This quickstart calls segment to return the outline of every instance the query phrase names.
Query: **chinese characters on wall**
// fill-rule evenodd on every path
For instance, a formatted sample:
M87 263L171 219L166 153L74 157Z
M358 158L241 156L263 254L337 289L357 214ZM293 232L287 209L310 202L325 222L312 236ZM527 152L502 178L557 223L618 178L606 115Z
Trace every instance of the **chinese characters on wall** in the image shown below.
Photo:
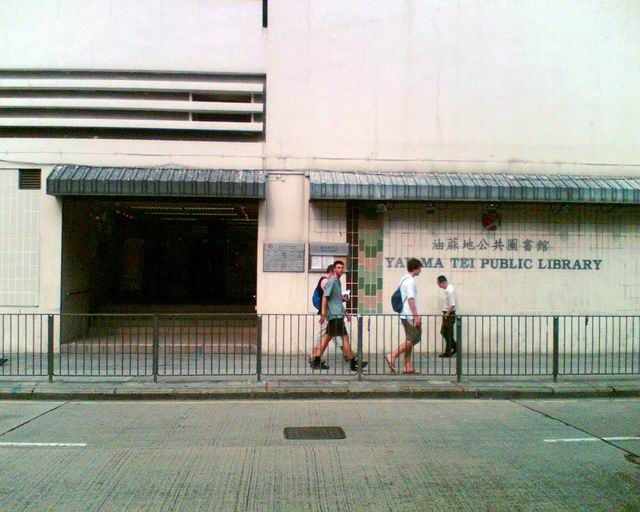
M432 244L432 250L438 250L455 251L459 250L498 251L514 251L523 250L527 252L535 251L546 252L551 249L549 240L539 240L511 238L507 239L498 238L490 242L483 238L478 241L471 239L463 239L461 240L457 237L442 240L441 238L433 239Z
M516 270L592 270L597 271L602 268L603 259L567 258L553 258L546 254L554 249L549 240L524 238L497 238L493 240L452 237L444 240L440 238L433 238L431 246L433 251L456 251L456 253L467 251L486 251L486 257L463 257L458 255L449 257L428 256L418 257L421 261L424 268L438 268L469 269ZM386 268L404 268L408 259L413 256L385 256ZM504 257L518 251L532 254L528 257Z

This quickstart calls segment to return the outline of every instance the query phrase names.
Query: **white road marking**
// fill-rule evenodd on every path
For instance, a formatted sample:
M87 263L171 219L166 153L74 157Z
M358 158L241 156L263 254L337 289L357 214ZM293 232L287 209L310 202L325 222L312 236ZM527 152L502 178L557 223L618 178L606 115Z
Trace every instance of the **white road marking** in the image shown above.
M50 443L16 442L0 442L0 447L85 447L88 445L85 443Z
M576 438L554 439L545 439L544 442L549 443L574 442L590 442L599 441L602 439L595 437L591 437L589 438ZM636 440L640 440L640 437L636 436L626 437L621 436L617 437L605 437L601 440L610 441Z

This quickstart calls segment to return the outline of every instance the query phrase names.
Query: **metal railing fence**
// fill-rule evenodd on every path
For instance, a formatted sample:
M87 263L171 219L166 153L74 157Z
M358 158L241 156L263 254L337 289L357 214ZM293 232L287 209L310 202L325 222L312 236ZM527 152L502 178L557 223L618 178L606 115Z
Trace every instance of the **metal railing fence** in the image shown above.
M398 315L360 315L345 323L348 335L331 341L322 357L327 369L318 370L311 367L310 362L322 333L318 315L307 314L12 314L0 314L0 357L8 359L0 368L0 376L97 377L140 377L199 376L301 376L323 375L365 377L385 376L392 373L384 358L406 340ZM444 341L440 333L442 318L438 315L422 315L422 341L413 347L409 363L421 375L454 377L519 376L607 375L640 375L640 315L462 315L457 318L455 333L457 352L452 358L438 357L444 352ZM353 371L343 352L348 352L347 342L360 361L367 361L367 366ZM402 374L404 355L395 361L395 370Z
M8 359L0 368L0 375L25 376L46 376L52 371L48 366L49 360L48 356L53 340L53 315L39 314L0 314L0 358Z

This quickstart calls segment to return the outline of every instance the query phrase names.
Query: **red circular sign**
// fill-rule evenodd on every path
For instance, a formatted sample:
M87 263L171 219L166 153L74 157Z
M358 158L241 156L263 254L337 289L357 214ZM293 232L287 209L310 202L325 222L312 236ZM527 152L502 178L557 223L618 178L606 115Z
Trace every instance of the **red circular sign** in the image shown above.
M486 212L482 217L482 224L485 229L489 231L495 231L501 223L501 217L495 210L490 212Z

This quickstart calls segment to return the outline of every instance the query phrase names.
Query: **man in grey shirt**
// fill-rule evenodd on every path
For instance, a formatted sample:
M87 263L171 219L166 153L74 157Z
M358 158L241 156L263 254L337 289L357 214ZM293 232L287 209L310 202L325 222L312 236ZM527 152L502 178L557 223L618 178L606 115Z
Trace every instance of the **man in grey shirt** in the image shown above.
M350 362L351 371L357 371L359 367L359 363L350 346L349 336L344 324L345 317L350 322L350 317L343 304L341 283L340 278L344 271L344 262L335 260L334 264L333 275L326 284L323 295L321 308L320 321L321 326L327 320L326 332L321 341L320 346L314 350L314 357L310 365L312 369L327 369L330 367L321 361L322 355L326 349L330 340L336 337L342 337L343 343L343 354L346 360ZM362 362L360 367L364 368L368 363Z

